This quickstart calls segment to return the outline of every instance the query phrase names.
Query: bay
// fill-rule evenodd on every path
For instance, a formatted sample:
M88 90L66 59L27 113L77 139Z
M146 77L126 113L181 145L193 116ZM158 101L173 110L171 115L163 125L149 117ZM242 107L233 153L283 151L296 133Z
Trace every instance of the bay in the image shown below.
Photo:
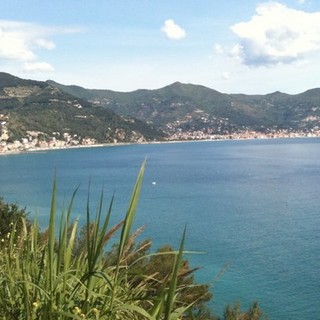
M203 266L196 275L199 282L213 282L214 299L209 305L216 312L222 315L225 304L240 300L244 308L256 299L270 319L319 319L320 265L320 212L319 207L320 139L293 139L199 142L138 145L61 150L4 156L0 156L0 194L9 202L14 202L27 207L31 217L37 214L43 227L47 224L50 204L53 176L57 175L58 201L61 207L67 205L73 191L80 185L72 217L84 221L88 189L90 184L90 203L94 211L100 192L104 190L106 206L115 192L114 223L124 216L136 176L143 161L147 157L147 165L135 227L146 226L141 239L152 238L155 247L168 243L178 247L184 226L187 226L187 250L207 253L187 255L193 266ZM226 263L228 268L219 278L215 279Z

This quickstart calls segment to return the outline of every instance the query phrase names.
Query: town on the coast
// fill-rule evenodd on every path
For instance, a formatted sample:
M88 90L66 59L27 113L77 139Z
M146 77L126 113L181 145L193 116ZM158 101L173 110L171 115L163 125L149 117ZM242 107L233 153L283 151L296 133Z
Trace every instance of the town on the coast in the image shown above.
M18 140L10 141L8 131L6 126L8 118L2 114L0 114L0 155L14 153L28 152L44 150L89 147L107 145L113 145L124 144L115 140L111 143L103 144L99 143L93 138L84 138L80 139L77 135L72 135L69 133L63 133L62 135L58 132L53 132L51 137L42 132L36 131L28 131L25 137ZM320 129L307 131L279 130L270 130L270 132L265 133L248 130L237 132L233 132L221 134L212 134L201 131L189 131L183 132L178 129L164 139L160 141L136 141L135 143L169 142L194 141L201 141L205 140L209 141L230 140L261 139L292 138L320 137Z
M320 89L316 88L294 95L278 92L262 95L226 94L202 86L177 82L159 89L128 92L118 92L107 90L94 90L60 84L53 81L38 81L22 79L0 71L0 154L16 153L43 150L109 145L189 141L207 141L312 137L320 137Z

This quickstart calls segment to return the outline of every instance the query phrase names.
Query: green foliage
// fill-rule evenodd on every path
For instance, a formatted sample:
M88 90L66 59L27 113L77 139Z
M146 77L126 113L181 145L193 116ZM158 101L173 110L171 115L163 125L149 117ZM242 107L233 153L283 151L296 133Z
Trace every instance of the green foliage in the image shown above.
M188 261L183 258L186 230L184 230L179 249L175 250L169 246L164 246L155 252L151 251L151 241L147 240L137 243L137 237L143 232L141 228L132 233L132 226L136 212L145 166L144 162L139 173L128 208L123 220L113 227L109 226L113 203L113 199L106 211L103 207L103 192L93 218L91 212L90 196L88 196L86 213L87 223L82 229L78 229L78 221L70 222L70 218L77 191L72 196L69 207L62 211L60 218L57 217L56 193L56 183L54 179L48 229L41 233L36 219L32 224L28 221L25 210L14 204L7 204L0 198L1 237L0 248L0 308L1 320L62 320L73 319L130 320L219 320L207 308L205 304L212 298L207 284L196 284L193 275L197 268L190 268ZM256 302L246 312L242 312L239 305L227 307L224 316L224 320L262 320L262 312ZM110 240L119 234L119 239L113 239L111 248Z
M264 319L267 320L266 316L264 317L262 312L257 302L254 302L249 308L246 312L241 311L241 307L240 303L236 303L233 305L228 305L225 310L224 315L224 320L260 320Z
M131 319L168 320L181 319L197 301L197 298L184 302L179 299L180 293L189 286L187 282L180 282L185 265L182 259L185 234L184 232L179 251L160 252L152 256L167 254L173 258L165 273L157 278L151 274L143 273L150 255L144 255L143 248L132 250L136 233L130 233L135 214L141 186L144 169L143 165L137 179L124 221L112 228L108 227L112 208L112 201L105 215L103 215L103 193L95 215L91 221L90 198L88 198L86 230L81 234L86 238L78 241L87 244L80 247L77 243L78 223L69 221L76 192L73 196L68 209L61 214L59 228L56 228L57 217L56 200L56 184L54 180L48 230L41 234L36 220L28 228L24 212L13 205L2 205L3 211L9 215L8 221L14 221L12 229L7 242L1 244L0 267L0 309L1 319L7 320L38 319L58 320L63 319ZM111 264L110 256L104 252L111 237L121 228L117 247ZM21 229L16 228L17 224L13 217L21 218ZM140 272L136 271L140 260L144 262ZM153 292L154 283L158 283L157 292Z
M17 204L9 204L5 202L0 196L0 242L7 242L14 227L17 234L21 233L23 225L23 220L26 220L27 214L25 209L20 209Z

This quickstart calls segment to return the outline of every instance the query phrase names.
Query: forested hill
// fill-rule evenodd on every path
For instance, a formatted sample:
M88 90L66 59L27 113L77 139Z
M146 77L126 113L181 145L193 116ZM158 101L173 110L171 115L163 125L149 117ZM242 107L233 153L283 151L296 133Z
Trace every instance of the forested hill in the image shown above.
M228 134L246 130L265 133L275 132L283 130L290 132L311 132L319 130L320 122L320 89L314 89L295 95L291 95L279 92L263 95L225 94L203 86L176 82L163 88L154 90L139 90L131 92L117 92L109 90L91 90L76 86L66 86L50 81L47 82L63 91L91 102L95 105L106 107L118 114L135 117L163 131L169 135L177 132L200 131L215 134Z
M156 140L163 138L163 133L156 130L142 121L126 116L117 115L110 109L94 105L86 100L75 96L45 82L21 79L6 73L0 73L0 115L1 113L0 141L9 141L20 140L24 138L30 139L36 136L40 139L47 140L54 137L58 140L63 140L67 139L75 144L81 143L85 141L94 143L99 142L103 143L110 142L132 142Z
M320 135L320 89L313 89L297 95L291 95L279 92L263 95L227 94L202 86L177 82L157 90L138 90L131 92L117 92L109 90L98 90L86 89L76 85L66 86L49 80L45 82L21 79L6 73L0 73L0 148L8 142L19 141L34 141L32 146L42 141L62 141L72 144L79 144L156 141L162 140L211 139L226 137L244 137L265 134L277 136L282 133L301 133L307 135Z

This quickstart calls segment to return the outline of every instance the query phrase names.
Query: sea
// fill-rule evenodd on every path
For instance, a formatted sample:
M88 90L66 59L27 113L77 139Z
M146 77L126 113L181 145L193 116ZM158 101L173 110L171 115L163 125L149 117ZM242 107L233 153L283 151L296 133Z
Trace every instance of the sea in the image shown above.
M208 305L217 314L222 315L225 305L239 301L244 310L254 301L258 301L262 309L269 319L312 320L320 319L320 138L210 141L131 145L60 150L0 156L0 195L8 202L13 202L26 209L31 219L37 216L43 229L48 223L53 181L56 176L59 211L67 207L74 190L78 188L71 218L85 222L86 206L89 196L89 206L94 216L102 193L106 211L112 198L115 197L112 218L112 225L124 218L134 184L142 163L146 158L146 168L134 228L145 227L138 240L152 239L154 251L166 243L178 248L185 226L187 231L185 258L189 260L192 267L200 267L195 276L197 282L211 284L213 299Z

